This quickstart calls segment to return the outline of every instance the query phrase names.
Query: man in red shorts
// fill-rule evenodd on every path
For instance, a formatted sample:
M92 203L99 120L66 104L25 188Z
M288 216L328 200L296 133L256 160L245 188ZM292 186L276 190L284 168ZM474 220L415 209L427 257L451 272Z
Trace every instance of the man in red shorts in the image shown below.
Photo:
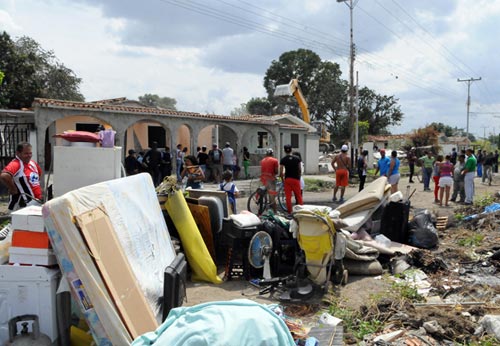
M0 180L7 188L10 195L10 199L8 209L12 211L23 207L33 200L33 197L38 200L42 200L42 190L40 184L40 179L42 171L39 165L32 159L32 146L27 142L22 142L17 145L16 152L16 156L2 171L0 175Z
M339 188L340 188L340 196L339 203L344 203L344 195L346 186L348 186L349 172L351 165L351 160L348 154L348 146L344 144L341 148L341 152L339 155L335 156L331 163L332 166L336 174L336 184L334 188L332 201L334 202L337 201L336 195Z
M276 214L277 209L276 206L276 198L277 194L276 187L276 176L278 172L279 163L277 159L273 157L273 149L269 148L266 152L266 156L261 162L261 175L260 179L262 184L266 187L270 198L270 202L273 210Z

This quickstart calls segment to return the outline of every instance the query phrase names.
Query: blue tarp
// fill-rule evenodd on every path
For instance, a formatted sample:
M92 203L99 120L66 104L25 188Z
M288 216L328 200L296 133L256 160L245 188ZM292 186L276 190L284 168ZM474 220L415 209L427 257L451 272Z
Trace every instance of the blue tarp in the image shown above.
M500 203L493 203L492 205L486 206L484 212L483 212L479 215L485 214L492 213L500 210ZM464 218L464 220L470 220L478 217L478 214L474 214Z

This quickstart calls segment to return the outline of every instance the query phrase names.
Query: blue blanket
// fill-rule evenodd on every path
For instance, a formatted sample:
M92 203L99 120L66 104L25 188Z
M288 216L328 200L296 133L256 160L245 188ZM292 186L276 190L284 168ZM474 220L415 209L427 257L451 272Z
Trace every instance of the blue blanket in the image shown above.
M241 300L211 302L189 307L181 307L172 309L163 324L158 327L156 331L147 333L135 339L131 346L161 345L170 346L272 346L295 346L292 336L283 320L266 306L249 300Z

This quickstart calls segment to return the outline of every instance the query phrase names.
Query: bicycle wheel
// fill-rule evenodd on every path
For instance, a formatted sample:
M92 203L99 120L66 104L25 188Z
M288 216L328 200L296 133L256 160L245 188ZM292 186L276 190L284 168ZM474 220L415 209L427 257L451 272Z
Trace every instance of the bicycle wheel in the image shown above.
M279 183L277 194L277 202L282 211L287 212L288 212L288 210L286 204L286 199L284 189L284 185L282 182L280 185Z
M260 190L258 189L252 193L248 199L247 204L247 210L257 215L261 216L266 209L267 209L268 205L268 200L267 193L262 194Z

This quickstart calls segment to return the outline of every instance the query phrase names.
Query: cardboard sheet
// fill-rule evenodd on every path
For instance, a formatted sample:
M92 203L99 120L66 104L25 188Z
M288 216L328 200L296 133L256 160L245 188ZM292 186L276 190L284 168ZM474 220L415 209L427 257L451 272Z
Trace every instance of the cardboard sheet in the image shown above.
M101 275L107 287L110 294L118 309L120 315L133 339L144 333L151 331L157 328L158 324L154 315L153 311L145 298L130 266L126 255L122 249L109 218L105 212L104 206L91 210L75 217L78 225Z

